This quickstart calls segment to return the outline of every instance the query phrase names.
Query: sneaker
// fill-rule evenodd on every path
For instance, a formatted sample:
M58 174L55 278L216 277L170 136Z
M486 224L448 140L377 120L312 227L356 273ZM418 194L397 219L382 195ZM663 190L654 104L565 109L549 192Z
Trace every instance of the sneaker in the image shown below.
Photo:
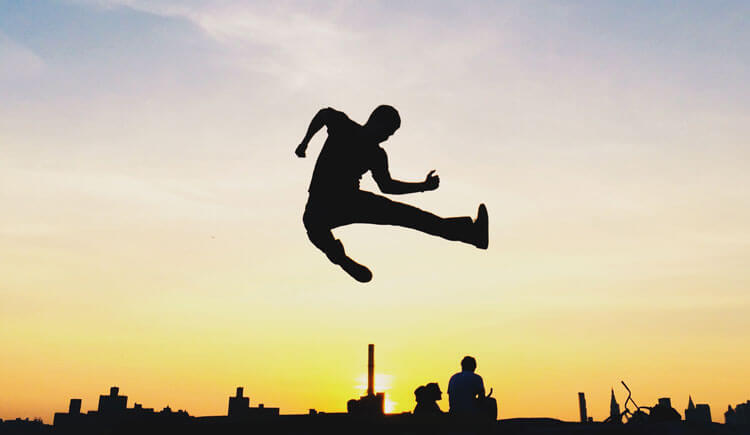
M476 220L474 222L475 239L473 244L480 249L487 249L488 247L489 236L488 231L488 213L485 204L480 204Z
M349 257L345 257L339 264L344 271L345 271L356 280L360 282L365 283L371 281L373 276L371 271L366 267L356 262Z

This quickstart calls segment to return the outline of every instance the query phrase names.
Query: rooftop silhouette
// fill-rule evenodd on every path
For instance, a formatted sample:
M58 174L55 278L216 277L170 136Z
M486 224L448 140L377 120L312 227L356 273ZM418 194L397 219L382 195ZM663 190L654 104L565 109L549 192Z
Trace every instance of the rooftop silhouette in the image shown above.
M121 394L119 387L113 385L107 394L100 395L96 409L84 412L82 400L78 398L70 399L67 412L56 412L52 425L46 425L40 420L19 419L0 422L0 433L5 434L157 434L170 433L193 434L218 434L243 432L285 434L310 433L389 433L433 434L470 433L539 434L553 432L557 434L596 434L663 433L692 435L701 433L724 434L750 433L750 401L729 408L725 414L726 424L712 423L709 405L695 404L689 395L684 420L674 408L670 398L662 397L654 406L639 406L633 398L629 388L623 383L628 395L621 408L613 388L610 397L610 415L602 421L597 421L587 413L585 393L577 393L581 416L581 422L568 422L547 418L497 420L497 402L477 401L478 414L444 413L436 402L443 398L438 382L416 387L414 412L389 414L384 411L385 393L374 391L375 362L374 345L368 346L368 385L364 395L347 403L347 412L325 412L311 409L305 414L281 414L279 407L267 407L262 403L253 406L243 387L239 386L229 398L226 415L212 416L192 416L185 410L174 411L167 405L159 411L134 403L133 407L128 407L128 396ZM467 356L463 369L470 370L475 367L476 362ZM490 414L486 413L488 403L495 407Z

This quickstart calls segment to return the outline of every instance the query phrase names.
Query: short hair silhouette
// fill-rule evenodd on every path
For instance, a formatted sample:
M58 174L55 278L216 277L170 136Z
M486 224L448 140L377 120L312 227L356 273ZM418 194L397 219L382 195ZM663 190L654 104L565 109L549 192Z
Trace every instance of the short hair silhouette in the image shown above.
M367 121L368 125L389 129L396 130L400 127L401 121L399 113L393 106L387 105L380 105L374 109Z
M469 371L474 372L477 366L476 361L473 357L469 356L465 356L462 360L461 362L461 366L463 371Z

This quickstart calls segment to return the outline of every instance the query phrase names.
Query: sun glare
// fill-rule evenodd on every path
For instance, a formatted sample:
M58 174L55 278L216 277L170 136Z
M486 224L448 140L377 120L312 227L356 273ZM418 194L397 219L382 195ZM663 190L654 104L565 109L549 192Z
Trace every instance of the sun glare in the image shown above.
M384 405L386 414L394 412L397 402L391 401L388 396L387 391L392 389L393 381L393 375L379 374L375 373L375 392L386 392L386 395ZM367 390L367 375L364 374L357 378L357 383L355 387L358 393L362 395L366 394Z

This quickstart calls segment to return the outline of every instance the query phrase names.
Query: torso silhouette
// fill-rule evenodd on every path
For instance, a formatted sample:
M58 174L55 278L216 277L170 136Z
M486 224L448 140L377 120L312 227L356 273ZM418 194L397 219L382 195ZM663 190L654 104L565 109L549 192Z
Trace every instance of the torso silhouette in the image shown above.
M328 137L318 157L308 191L314 196L351 193L359 189L360 179L368 170L373 170L373 177L385 163L386 156L385 152L377 143L367 136L363 126L349 119L347 115L331 108L326 108Z
M478 412L477 395L484 397L484 387L482 377L473 372L469 371L462 371L452 376L449 382L448 388L450 411L453 414L472 414Z

